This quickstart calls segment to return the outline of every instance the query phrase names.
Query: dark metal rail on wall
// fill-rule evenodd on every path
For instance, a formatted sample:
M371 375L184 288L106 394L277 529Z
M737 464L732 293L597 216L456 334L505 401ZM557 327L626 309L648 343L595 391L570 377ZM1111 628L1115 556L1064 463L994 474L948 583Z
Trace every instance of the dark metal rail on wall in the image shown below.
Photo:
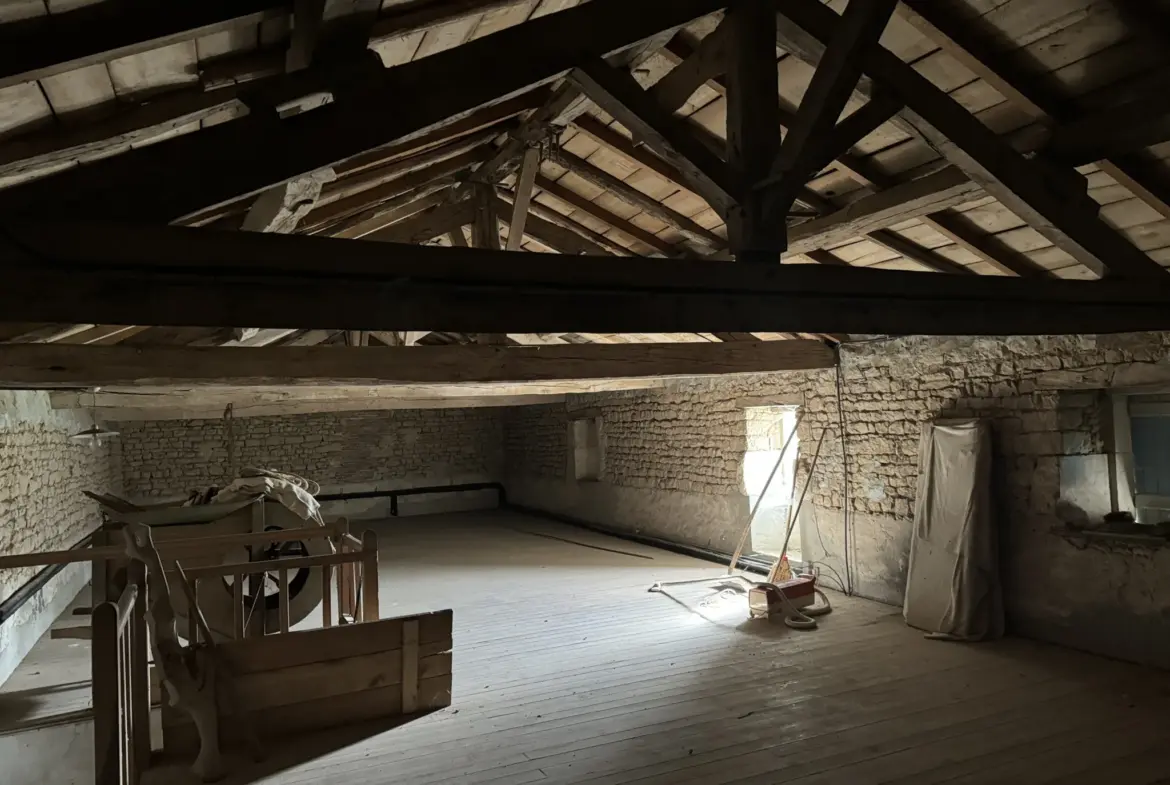
M400 497L432 494L487 490L497 491L497 503L500 508L507 506L507 494L503 484L496 482L480 482L451 485L431 486L387 490L329 494L321 494L316 497L319 502L342 501L355 499L390 498L390 514L397 517L399 513L398 501Z

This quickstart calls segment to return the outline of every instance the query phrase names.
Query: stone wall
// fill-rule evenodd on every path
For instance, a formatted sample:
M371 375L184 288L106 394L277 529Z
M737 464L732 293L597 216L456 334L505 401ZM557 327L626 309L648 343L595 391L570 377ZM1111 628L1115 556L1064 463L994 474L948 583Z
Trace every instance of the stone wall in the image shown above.
M1152 384L1170 387L1170 335L1140 335L1008 338L909 338L855 343L842 348L839 408L837 372L833 370L685 382L663 390L575 397L571 404L508 412L505 437L509 493L516 502L610 526L728 552L746 520L741 461L746 444L742 404L803 403L798 483L802 487L822 432L824 439L801 520L803 558L821 567L826 584L848 583L861 595L900 605L904 591L922 424L941 417L987 417L994 427L1004 575L1010 621L1017 631L1064 644L1170 667L1170 549L1106 546L1083 548L1058 533L1065 521L1095 517L1109 510L1106 444L1101 420L1107 397L1093 390ZM566 422L584 413L601 415L606 460L600 483L581 483L565 479ZM845 562L847 515L850 558Z
M81 493L85 490L120 492L120 476L115 456L108 446L95 448L69 440L70 435L92 424L86 416L50 410L45 393L0 391L0 553L13 554L69 548L100 525L98 506ZM21 659L88 581L89 565L71 565L62 570L12 616L0 622L0 683L4 682ZM12 570L0 570L0 601L5 600L39 571L36 567Z
M181 420L119 423L125 491L131 499L179 498L194 489L227 483L235 467L260 466L293 472L321 483L323 493L343 493L502 480L502 415L497 408L376 411L239 418L228 424L223 420ZM400 514L464 509L494 503L494 494L481 492L452 495L433 495L404 498L400 505ZM387 498L328 504L325 512L360 517L381 517L389 513ZM235 459L229 461L229 428Z

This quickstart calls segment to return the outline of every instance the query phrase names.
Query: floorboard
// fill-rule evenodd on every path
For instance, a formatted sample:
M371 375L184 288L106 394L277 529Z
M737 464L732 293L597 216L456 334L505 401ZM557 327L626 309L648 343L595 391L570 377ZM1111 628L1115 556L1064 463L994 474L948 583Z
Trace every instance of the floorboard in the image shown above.
M899 609L829 593L835 609L815 631L797 632L778 624L747 621L742 598L704 587L677 588L668 595L646 591L653 582L721 575L717 565L532 517L502 511L386 521L370 525L379 533L382 614L392 616L451 607L455 612L453 707L392 729L304 741L273 751L262 765L239 767L226 782L284 785L335 781L353 784L470 785L545 783L584 785L856 785L860 783L1156 783L1170 775L1170 675L1019 639L974 645L929 641L903 624ZM149 782L184 782L171 767L152 771Z

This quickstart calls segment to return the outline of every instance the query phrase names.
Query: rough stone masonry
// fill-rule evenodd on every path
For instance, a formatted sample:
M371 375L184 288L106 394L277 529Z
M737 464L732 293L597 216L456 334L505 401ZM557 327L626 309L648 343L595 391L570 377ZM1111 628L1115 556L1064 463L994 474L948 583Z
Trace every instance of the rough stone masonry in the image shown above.
M1104 455L1101 415L1108 389L1139 383L1170 385L1170 334L1108 336L879 339L842 346L840 369L682 382L668 389L580 396L567 405L510 409L505 420L505 459L510 497L518 503L600 524L729 553L747 517L741 470L746 442L744 406L798 402L804 410L797 486L802 487L822 432L824 441L800 523L803 556L822 568L825 584L851 584L859 594L895 604L902 601L917 481L918 447L922 424L940 417L988 417L995 430L1003 564L1010 620L1017 630L1045 639L1121 657L1170 665L1170 550L1145 547L1081 548L1058 533L1071 511L1060 504L1062 471ZM568 422L584 416L601 416L604 460L598 483L568 480ZM849 535L848 571L845 557L846 515Z

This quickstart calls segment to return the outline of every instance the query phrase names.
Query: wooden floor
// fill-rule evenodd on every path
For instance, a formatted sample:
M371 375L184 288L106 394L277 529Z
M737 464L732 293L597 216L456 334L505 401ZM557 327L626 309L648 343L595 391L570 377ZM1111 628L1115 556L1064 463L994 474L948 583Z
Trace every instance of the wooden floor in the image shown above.
M486 513L399 521L376 525L382 545L383 616L450 607L455 609L454 704L452 708L327 753L297 744L295 764L277 754L258 770L236 772L229 782L460 785L544 783L671 785L862 783L1170 783L1170 681L1168 675L1020 640L978 646L929 641L903 625L898 609L831 594L835 609L817 631L798 632L768 623L746 622L741 598L720 599L700 609L716 592L696 588L670 597L646 592L652 582L720 574L713 565L521 515Z

